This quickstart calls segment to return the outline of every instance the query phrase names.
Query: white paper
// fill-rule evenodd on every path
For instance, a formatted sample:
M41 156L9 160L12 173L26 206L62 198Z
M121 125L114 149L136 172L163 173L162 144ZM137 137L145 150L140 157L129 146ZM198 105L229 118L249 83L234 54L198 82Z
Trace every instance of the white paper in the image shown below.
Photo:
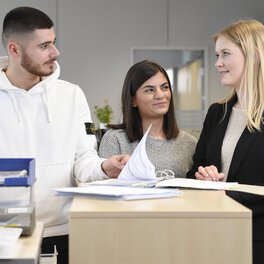
M210 181L206 181L193 179L181 178L176 178L172 179L161 181L156 184L156 187L181 187L188 188L205 189L224 190L226 190L234 188L238 186L238 182L230 182Z
M16 243L20 236L22 232L22 228L14 228L4 227L0 227L0 259L6 259L13 258L15 253L15 247Z
M147 180L130 180L115 178L109 178L111 179L101 180L97 181L80 183L78 186L81 187L85 187L93 185L102 186L102 185L107 186L116 186L143 187L155 187L156 183L161 179Z
M177 190L167 189L145 188L139 188L135 187L133 188L129 187L115 186L89 186L85 187L80 187L58 188L54 189L57 195L66 196L84 196L92 198L102 198L107 199L126 200L145 199L158 198L171 197L181 195L181 192Z
M149 159L146 152L146 139L148 135L151 125L149 127L133 152L131 156L119 175L118 179L123 180L129 181L148 180L155 180L157 179L155 171L155 167Z

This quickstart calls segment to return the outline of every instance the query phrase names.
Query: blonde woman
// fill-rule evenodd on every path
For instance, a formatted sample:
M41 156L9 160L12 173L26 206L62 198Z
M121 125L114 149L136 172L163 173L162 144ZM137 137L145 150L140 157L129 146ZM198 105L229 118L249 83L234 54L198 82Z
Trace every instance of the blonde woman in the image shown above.
M231 94L223 101L212 105L209 109L205 120L204 125L193 159L194 163L192 169L188 172L187 177L202 180L225 181L233 181L245 184L258 185L264 185L264 139L263 122L264 100L264 25L258 21L251 19L237 21L227 26L217 33L213 38L215 45L216 61L215 65L220 75L222 85L226 86L231 88ZM253 264L264 263L264 197L251 195L243 193L230 192L229 194L243 204L253 210Z

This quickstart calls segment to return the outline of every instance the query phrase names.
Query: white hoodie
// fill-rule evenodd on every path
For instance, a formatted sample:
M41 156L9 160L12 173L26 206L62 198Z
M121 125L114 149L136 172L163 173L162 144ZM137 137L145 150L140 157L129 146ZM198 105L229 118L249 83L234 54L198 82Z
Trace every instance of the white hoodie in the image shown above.
M52 236L68 234L68 216L71 199L59 197L54 195L53 188L73 186L73 175L80 181L91 181L109 178L102 171L100 165L104 159L98 157L96 149L96 139L94 135L87 135L84 123L91 122L90 111L85 97L81 89L77 86L65 81L59 80L60 69L58 63L56 63L56 68L53 74L45 78L28 91L13 86L7 78L3 70L7 68L8 58L3 56L0 60L0 129L0 158L36 158L36 181L34 185L36 212L36 220L45 223L44 236Z

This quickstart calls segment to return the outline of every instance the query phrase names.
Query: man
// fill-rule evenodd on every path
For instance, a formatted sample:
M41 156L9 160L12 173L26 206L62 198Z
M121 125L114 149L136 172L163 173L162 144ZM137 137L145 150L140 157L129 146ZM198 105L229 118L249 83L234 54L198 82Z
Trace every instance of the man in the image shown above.
M36 158L36 174L37 180L35 184L36 218L45 224L42 253L50 253L56 244L58 252L58 263L68 263L68 215L71 199L54 196L53 188L73 186L73 178L79 181L90 181L104 179L111 177L117 177L127 160L127 156L114 156L106 160L98 157L96 150L96 138L89 127L91 123L90 111L83 92L78 86L59 79L60 68L56 60L59 55L59 51L55 46L56 38L53 27L53 22L46 14L37 9L29 7L19 7L12 10L5 16L3 24L2 40L8 56L0 58L0 153L0 157L17 158Z

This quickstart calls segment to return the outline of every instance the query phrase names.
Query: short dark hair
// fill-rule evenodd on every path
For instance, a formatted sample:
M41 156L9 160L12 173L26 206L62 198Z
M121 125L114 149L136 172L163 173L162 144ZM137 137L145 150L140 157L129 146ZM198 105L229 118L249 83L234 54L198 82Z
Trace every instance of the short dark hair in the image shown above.
M18 7L11 10L7 13L5 17L3 22L2 37L2 41L4 46L6 46L9 39L12 35L19 34L25 34L30 33L37 29L49 29L53 27L53 22L49 16L42 11L32 7L28 7L24 6L25 7Z
M171 84L168 76L164 68L160 65L152 61L144 60L133 65L128 71L123 84L122 97L121 96L122 103L123 123L119 125L111 125L108 127L117 128L121 128L125 130L130 141L133 142L139 140L143 137L143 133L142 122L140 114L137 107L133 107L133 98L136 94L136 92L141 86L145 82L153 76L160 72L164 75L169 85L169 88L172 94ZM179 132L176 121L174 108L173 99L171 98L168 111L164 116L163 127L163 131L167 139L176 138Z

